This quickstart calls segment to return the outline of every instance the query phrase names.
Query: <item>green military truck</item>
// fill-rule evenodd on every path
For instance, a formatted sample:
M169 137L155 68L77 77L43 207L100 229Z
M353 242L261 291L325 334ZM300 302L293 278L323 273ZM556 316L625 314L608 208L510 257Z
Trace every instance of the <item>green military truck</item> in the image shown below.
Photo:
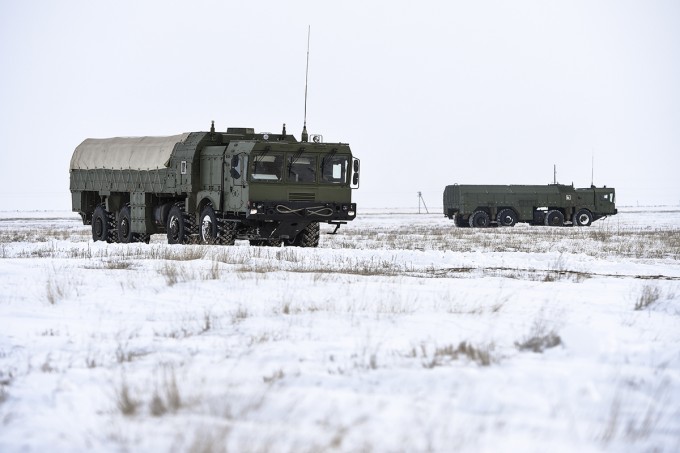
M575 188L571 185L552 184L546 186L536 185L446 185L443 195L444 216L454 220L456 226L463 227L513 226L517 221L537 225L557 226L568 225L589 226L594 221L617 213L615 206L615 189L606 187Z
M356 204L351 201L352 190L359 186L359 160L353 156L348 143L324 143L320 136L312 136L310 142L305 128L301 142L286 133L285 123L281 134L257 133L251 128L229 128L225 133L215 132L214 121L209 132L194 132L164 137L124 137L104 139L86 139L75 149L70 164L70 188L72 195L72 210L79 213L85 225L91 225L93 241L124 242L148 241L151 234L165 233L170 244L194 242L231 245L237 239L247 239L253 245L287 245L315 247L319 244L319 222L335 225L335 230L356 217Z

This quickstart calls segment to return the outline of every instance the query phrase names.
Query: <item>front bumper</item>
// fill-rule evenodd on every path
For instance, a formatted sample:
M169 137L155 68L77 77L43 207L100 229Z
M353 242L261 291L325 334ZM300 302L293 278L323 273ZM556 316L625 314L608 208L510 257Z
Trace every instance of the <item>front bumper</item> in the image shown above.
M270 220L289 221L297 219L303 219L311 221L352 221L356 216L356 203L344 203L332 202L326 203L302 201L250 201L248 207L246 218L252 220Z

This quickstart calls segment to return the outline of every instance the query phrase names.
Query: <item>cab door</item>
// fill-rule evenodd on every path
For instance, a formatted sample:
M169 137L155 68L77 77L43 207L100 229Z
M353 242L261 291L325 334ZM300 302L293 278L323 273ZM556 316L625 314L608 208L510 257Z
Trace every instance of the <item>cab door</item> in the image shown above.
M247 179L247 171L250 152L254 146L255 142L250 141L230 142L225 153L224 164L225 168L224 177L225 211L246 212L249 194Z
M605 215L608 214L616 214L615 203L615 193L614 189L603 188L595 190L595 206L597 213Z

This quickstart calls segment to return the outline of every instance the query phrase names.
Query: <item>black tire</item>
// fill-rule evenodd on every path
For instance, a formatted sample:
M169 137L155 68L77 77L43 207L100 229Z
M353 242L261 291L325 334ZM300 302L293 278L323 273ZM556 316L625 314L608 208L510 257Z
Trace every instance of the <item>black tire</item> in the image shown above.
M188 215L183 210L180 206L174 205L169 212L166 225L168 244L186 244L189 240L191 227Z
M484 211L476 211L469 217L469 223L470 227L479 228L487 228L490 224L490 217L488 213Z
M235 245L237 223L233 222L226 221L222 221L218 219L218 236L219 244L226 245Z
M469 223L464 220L463 215L459 214L455 215L454 214L453 220L454 218L454 225L457 227L465 228L469 227Z
M498 212L496 219L499 226L506 226L511 227L515 225L517 221L517 215L513 209L507 208Z
M126 205L121 208L118 215L117 230L118 238L119 242L126 243L137 242L137 235L132 233L131 216L130 205Z
M220 234L219 222L211 205L206 205L201 211L198 222L200 242L206 244L214 244L219 242L219 232Z
M296 236L291 245L302 247L318 247L320 236L320 229L319 222L313 222L308 225Z
M573 225L582 226L591 226L593 221L593 215L589 210L585 209L581 209L573 215L572 222Z
M105 241L108 243L112 243L117 241L117 234L114 216L105 210L104 205L98 205L95 209L92 216L92 233L93 241Z
M548 211L545 217L545 226L564 226L564 216L562 212L557 210Z

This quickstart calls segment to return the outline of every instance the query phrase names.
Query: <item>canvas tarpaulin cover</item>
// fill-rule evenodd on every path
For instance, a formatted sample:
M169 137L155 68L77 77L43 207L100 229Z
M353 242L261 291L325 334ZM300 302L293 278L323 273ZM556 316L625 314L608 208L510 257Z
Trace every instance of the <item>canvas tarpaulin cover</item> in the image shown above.
M74 151L70 164L70 170L102 169L119 170L125 169L134 170L151 170L167 167L173 150L176 144L184 141L190 133L185 133L177 135L160 137L120 137L104 139L95 139L89 138L83 141Z

